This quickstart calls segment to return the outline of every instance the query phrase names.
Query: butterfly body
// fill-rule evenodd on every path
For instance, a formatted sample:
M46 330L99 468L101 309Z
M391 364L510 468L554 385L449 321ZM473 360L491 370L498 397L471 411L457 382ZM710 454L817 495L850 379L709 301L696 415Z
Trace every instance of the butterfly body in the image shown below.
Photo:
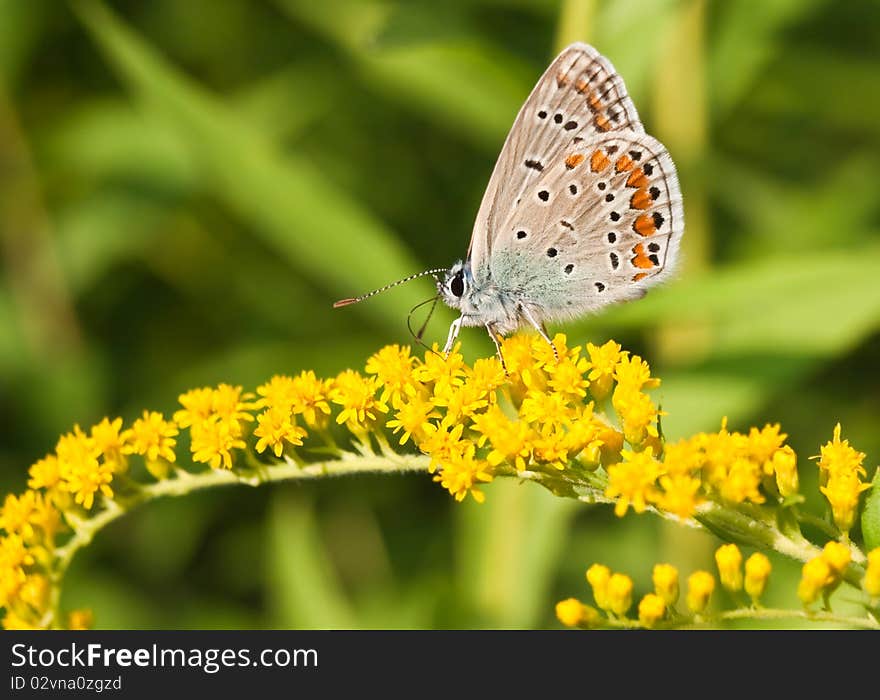
M451 350L461 326L484 326L497 345L499 335L506 335L524 326L532 326L549 341L545 322L574 319L616 303L641 298L650 287L667 279L675 268L684 227L682 200L674 163L662 144L646 133L622 80L609 61L588 44L576 43L563 50L545 71L520 110L502 148L479 208L466 259L456 263L438 281L439 296L461 315L453 322L444 350Z

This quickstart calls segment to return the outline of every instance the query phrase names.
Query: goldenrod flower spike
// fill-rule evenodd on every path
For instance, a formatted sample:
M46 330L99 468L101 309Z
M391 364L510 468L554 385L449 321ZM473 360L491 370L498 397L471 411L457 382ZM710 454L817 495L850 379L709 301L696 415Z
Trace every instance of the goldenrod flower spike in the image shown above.
M361 372L350 368L323 379L310 370L272 376L254 390L226 383L183 391L172 417L147 409L131 420L107 416L87 430L77 425L60 437L53 451L31 464L25 491L4 496L0 513L0 598L6 627L83 627L88 615L65 616L58 608L60 582L73 557L100 529L136 506L162 496L180 496L210 486L323 477L332 474L407 471L427 473L456 500L484 501L492 480L504 476L537 482L558 496L613 505L616 516L648 512L723 536L729 542L716 557L721 585L734 592L744 588L754 603L762 595L770 569L762 553L773 550L806 563L798 594L808 605L846 581L868 602L880 587L876 555L867 558L848 537L858 517L860 495L868 486L864 455L842 438L839 424L817 458L821 490L830 505L835 527L802 509L796 455L779 423L737 432L722 419L720 429L667 441L660 428L659 386L647 361L610 340L602 344L570 345L564 334L555 335L552 347L538 335L515 335L500 342L507 373L495 355L467 364L457 345L447 356L435 348L417 357L407 346L389 345L368 357ZM715 580L706 571L688 577L687 612L674 609L679 595L678 571L660 564L653 573L654 592L640 599L637 620L631 618L633 581L596 564L586 574L601 614L590 606L561 605L559 617L580 626L672 626L710 620L707 605ZM798 532L798 523L808 523L834 540L822 552ZM743 578L741 545L759 550L747 561ZM737 615L770 613L753 607L726 612ZM872 626L868 615L853 624Z

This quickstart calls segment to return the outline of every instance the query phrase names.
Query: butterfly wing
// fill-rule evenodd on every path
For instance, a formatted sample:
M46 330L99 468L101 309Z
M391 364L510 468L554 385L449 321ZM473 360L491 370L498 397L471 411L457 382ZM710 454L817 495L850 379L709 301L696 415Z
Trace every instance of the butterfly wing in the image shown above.
M667 278L675 267L684 226L682 198L673 161L661 143L647 134L628 130L611 132L585 142L576 137L540 174L523 195L521 205L512 209L497 230L488 262L493 283L525 303L538 321L575 317L615 302L642 297L647 288Z
M644 132L636 110L626 91L623 81L608 60L589 45L576 43L563 50L541 77L519 112L498 158L478 212L468 253L474 270L479 269L489 257L502 224L512 210L518 206L524 194L575 137L587 140L622 129L637 133Z

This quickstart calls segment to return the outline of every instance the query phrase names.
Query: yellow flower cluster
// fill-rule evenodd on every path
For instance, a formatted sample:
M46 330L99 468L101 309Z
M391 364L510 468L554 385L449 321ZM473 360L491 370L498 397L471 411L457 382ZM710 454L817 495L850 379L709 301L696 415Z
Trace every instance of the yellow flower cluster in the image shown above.
M677 611L676 606L679 599L679 571L667 562L654 565L652 576L653 590L640 599L635 620L627 616L632 606L633 581L626 574L614 573L605 565L593 564L585 573L598 610L574 598L561 601L556 605L556 616L564 626L590 628L612 626L652 628L682 626L698 621L706 613L715 585L715 577L707 571L697 570L688 576L685 600L687 612ZM722 585L733 593L743 588L742 557L737 545L727 544L718 549L715 556ZM756 551L746 562L745 586L755 606L764 591L771 568L766 556Z
M517 335L500 341L506 367L494 356L467 365L457 347L446 357L435 347L418 358L406 346L388 345L368 358L363 372L348 369L327 380L308 370L295 376L277 375L251 392L229 384L193 389L179 396L180 408L170 417L148 409L125 427L122 418L104 418L87 431L77 426L60 438L53 452L32 464L26 492L6 497L0 515L0 606L6 609L5 626L61 625L47 582L57 580L59 537L74 538L83 522L107 507L119 509L143 487L144 470L159 481L187 471L233 470L247 473L281 458L293 466L305 464L310 448L340 454L333 431L342 431L361 453L389 452L389 440L429 456L432 477L457 500L485 498L480 488L500 475L523 475L545 483L587 488L614 502L616 515L653 509L682 518L694 518L705 501L726 505L797 502L799 485L797 458L777 424L735 433L722 421L721 430L667 443L660 428L661 412L651 394L660 384L645 361L614 342L569 347L565 335L558 334L551 345L536 335ZM859 496L868 486L863 455L840 438L840 425L817 458L822 488L842 536L855 522ZM759 598L770 564L747 561L745 575L732 573L741 564L727 553L718 561L722 585L731 589L744 586L753 599ZM629 578L610 574L602 610L623 619L632 603ZM670 582L639 604L640 620L659 622L673 605ZM699 575L689 583L688 601L693 612L705 606L714 583ZM812 564L803 597L813 597L830 586L817 564ZM569 602L559 616L584 624L597 616ZM866 591L879 589L876 562L866 578ZM79 613L65 624L81 626L88 615Z

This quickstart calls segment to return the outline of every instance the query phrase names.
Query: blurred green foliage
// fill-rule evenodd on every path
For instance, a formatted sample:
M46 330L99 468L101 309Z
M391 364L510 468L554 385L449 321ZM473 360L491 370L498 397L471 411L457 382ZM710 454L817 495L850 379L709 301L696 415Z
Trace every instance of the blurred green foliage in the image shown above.
M733 428L779 421L800 456L805 492L816 485L811 456L838 420L873 468L880 454L880 289L874 268L880 254L880 53L880 3L825 0L453 0L192 0L110 1L0 0L0 477L4 491L22 491L27 467L52 449L60 433L110 414L132 419L145 407L171 411L179 392L221 380L253 387L271 375L311 368L326 376L356 366L384 343L409 343L405 314L431 292L424 280L339 312L330 303L425 268L446 265L465 253L475 212L501 143L522 101L563 40L586 39L609 57L624 77L648 130L666 142L679 164L688 222L685 263L678 280L641 301L562 328L574 344L613 338L646 357L663 382L660 393L669 438L716 427L725 415ZM597 559L649 586L652 563L665 559L684 569L711 568L712 541L646 516L615 519L610 511L561 502L531 485L493 483L485 506L459 505L423 477L345 480L252 490L243 487L156 504L113 525L73 566L65 592L67 606L93 607L99 627L552 627L555 600L587 595L582 571ZM792 606L799 566L777 559L766 603ZM483 333L462 334L469 359L493 352ZM442 341L450 315L439 312L428 337Z

